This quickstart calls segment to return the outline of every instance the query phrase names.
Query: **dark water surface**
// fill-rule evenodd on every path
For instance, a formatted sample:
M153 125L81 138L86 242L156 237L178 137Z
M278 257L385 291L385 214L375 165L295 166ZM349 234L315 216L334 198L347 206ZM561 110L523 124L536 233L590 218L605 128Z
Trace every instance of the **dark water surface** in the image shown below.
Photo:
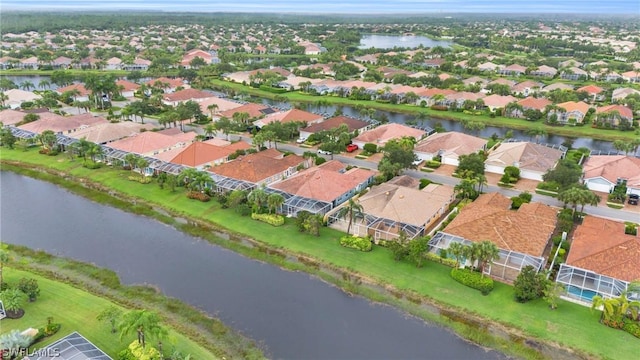
M0 170L0 237L4 242L18 244L110 268L117 272L125 284L155 284L165 293L201 308L254 339L265 344L270 357L288 359L505 359L500 353L486 351L461 339L442 328L424 323L391 307L372 303L360 297L351 297L340 290L304 273L284 271L277 267L249 259L225 249L186 235L156 221L92 202L49 183Z

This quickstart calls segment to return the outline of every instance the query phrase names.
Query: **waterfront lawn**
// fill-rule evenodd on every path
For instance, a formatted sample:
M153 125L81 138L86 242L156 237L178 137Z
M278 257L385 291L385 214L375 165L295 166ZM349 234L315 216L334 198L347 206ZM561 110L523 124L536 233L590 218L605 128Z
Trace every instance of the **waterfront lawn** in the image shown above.
M96 321L96 316L104 309L111 305L116 306L126 311L126 309L116 305L108 300L91 294L75 287L48 279L32 273L7 267L3 271L5 281L11 284L15 284L23 277L36 279L40 289L40 295L35 302L29 303L24 306L25 314L21 319L3 319L0 323L2 334L15 329L22 331L31 327L36 328L45 327L49 316L53 316L53 321L61 324L61 328L58 333L39 342L35 346L39 348L44 347L75 331L82 335L113 358L117 359L117 353L123 349L136 338L135 334L131 334L120 342L119 333L111 334L109 323ZM214 359L215 357L198 345L186 337L170 329L169 338L165 342L164 350L169 350L175 345L176 349L184 354L192 354L193 359ZM154 345L155 341L150 342Z
M234 232L252 237L266 244L318 259L326 263L355 271L364 276L383 283L392 285L401 290L411 290L440 302L489 319L498 321L523 330L528 334L607 358L634 358L637 354L638 340L627 333L609 328L598 323L599 313L579 305L561 301L558 310L551 311L543 301L539 300L524 304L515 302L511 286L496 282L495 288L488 296L483 296L477 291L456 282L449 276L450 268L429 261L422 269L408 263L394 261L388 249L375 246L372 252L362 253L339 246L339 239L344 233L326 227L321 229L321 237L297 232L294 219L286 219L285 225L277 228L239 215L231 209L222 209L215 200L205 203L187 199L183 188L178 188L174 194L168 189L160 189L156 182L144 185L126 180L126 171L107 169L90 170L80 167L70 168L71 175L90 178L109 186L125 194L138 196L148 202L158 204L182 214L210 221ZM35 148L26 153L20 151L3 149L0 158L38 164L60 169L69 166L60 161L38 154ZM67 159L59 154L58 159Z

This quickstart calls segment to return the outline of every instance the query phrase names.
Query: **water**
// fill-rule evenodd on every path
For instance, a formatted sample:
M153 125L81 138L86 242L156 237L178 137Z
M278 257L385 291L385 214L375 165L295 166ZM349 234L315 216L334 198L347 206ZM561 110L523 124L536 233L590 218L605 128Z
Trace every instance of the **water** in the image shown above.
M125 284L146 283L157 285L165 294L179 298L215 316L254 339L265 343L270 357L289 359L505 359L503 355L493 351L488 352L459 338L447 331L406 315L391 307L372 303L362 298L349 296L340 290L304 273L284 271L274 266L249 259L227 250L186 235L156 221L95 203L70 193L51 184L5 171L0 171L0 207L1 221L0 238L5 242L18 244L110 268L117 272Z
M14 83L20 88L21 84L26 81L30 82L36 87L30 91L37 90L45 90L49 89L54 90L58 88L57 84L51 84L47 86L43 87L40 86L40 82L44 80L50 82L51 78L50 76L42 75L2 75L2 77L12 81Z
M363 35L360 41L360 49L376 48L379 49L391 49L395 47L406 48L416 48L421 45L426 48L431 48L436 46L447 47L451 46L454 43L450 41L435 40L422 36L385 35Z

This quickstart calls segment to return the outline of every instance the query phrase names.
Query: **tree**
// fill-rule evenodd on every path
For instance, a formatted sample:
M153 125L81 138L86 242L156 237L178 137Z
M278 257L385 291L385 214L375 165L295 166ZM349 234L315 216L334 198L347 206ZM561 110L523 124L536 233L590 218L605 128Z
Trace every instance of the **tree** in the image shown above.
M23 307L27 299L27 295L21 291L17 288L12 288L0 292L0 300L3 304L8 318L19 318L23 316L24 312Z
M160 340L168 335L167 329L161 325L161 318L157 313L146 310L133 310L123 315L122 319L118 327L120 331L120 340L121 340L135 330L137 334L138 343L145 347L146 343L146 337L152 338Z
M472 268L476 270L476 263L479 258L480 254L480 244L475 242L472 243L472 244L464 247L463 255L465 259L469 261Z
M229 140L229 135L231 132L233 128L233 124L229 118L223 116L215 122L215 128L220 131L225 135L227 140Z
M214 103L207 106L207 110L210 112L210 116L213 120L213 116L219 108L218 104L216 104Z
M10 261L10 257L8 252L3 249L0 249L0 290L4 288L3 285L4 284L3 277L3 271L4 265Z
M499 249L493 242L489 241L483 241L479 243L478 250L478 259L480 264L480 268L481 276L482 278L484 275L484 270L488 263L492 262L500 258L500 253Z
M5 106L5 102L9 99L7 95L3 92L0 92L0 104L3 108Z
M514 282L515 300L522 303L539 298L543 295L543 289L545 289L547 280L544 274L538 274L533 266L527 264L521 271Z
M29 81L25 81L20 84L20 88L26 91L28 91L35 88L35 85L31 82Z
M398 239L396 241L392 241L388 243L388 247L392 253L395 261L400 261L407 257L409 252L408 245L408 241L406 233L404 231L400 231Z
M477 198L479 194L474 187L478 180L471 178L463 178L459 183L454 186L454 190L457 194L457 196L466 199L473 199Z
M260 213L267 203L267 198L268 200L269 194L265 190L265 186L260 186L251 191L247 197L248 202L254 205L254 211Z
M548 171L543 176L543 180L547 182L555 182L559 184L561 190L570 187L570 186L578 183L582 174L582 168L578 164L571 160L567 159L560 160L555 168Z
M624 325L624 317L632 317L633 319L637 319L640 308L640 302L636 301L630 301L627 297L627 291L623 291L618 298L614 298L606 299L599 295L594 296L592 299L592 309L603 307L602 320L605 325L616 328L622 328Z
M18 139L9 128L0 128L0 144L9 148L9 149L13 149L15 144L18 140Z
M550 308L553 310L557 309L558 305L558 301L560 297L565 291L565 286L560 283L552 281L548 281L543 291L543 299L548 303Z
M348 217L348 221L347 234L351 234L350 232L352 223L356 218L363 217L363 207L356 201L352 198L348 200L347 204L340 209L337 214L338 217L343 219Z
M40 294L40 290L36 279L21 278L18 285L18 289L27 295L29 302L32 302L36 300L38 295Z
M469 172L467 178L473 178L476 174L480 174L484 175L485 171L485 167L484 163L485 159L484 154L478 153L473 153L466 155L461 155L459 158L459 164L456 172L460 175L466 172Z
M40 115L33 113L29 113L23 116L22 124L24 124L36 121L40 119Z
M101 322L105 321L109 323L111 327L111 333L116 333L117 329L116 325L122 316L123 312L121 309L116 307L112 305L106 308L98 314L96 319Z
M285 198L280 194L276 193L271 193L267 198L267 203L269 210L270 215L271 214L273 210L274 214L281 205L285 202Z
M423 262L425 258L424 255L428 249L428 241L431 239L427 236L423 236L425 237L420 237L413 240L408 243L408 254L407 256L409 260L415 264L418 268L422 267Z
M378 168L388 180L389 179L400 174L400 172L404 169L415 167L416 166L412 164L418 159L413 151L416 140L411 137L404 137L401 139L393 139L386 143L381 149L384 154L379 164Z
M454 257L454 258L456 262L456 268L458 268L462 259L463 259L464 255L464 251L465 245L461 243L457 242L451 242L447 250L447 253Z
M101 156L105 153L104 152L103 148L99 145L95 143L90 142L88 148L86 152L87 154L91 159L93 163L97 163L96 162L97 157Z
M51 130L46 130L37 136L38 140L41 144L44 149L46 149L50 151L54 151L57 147L57 137L55 133Z

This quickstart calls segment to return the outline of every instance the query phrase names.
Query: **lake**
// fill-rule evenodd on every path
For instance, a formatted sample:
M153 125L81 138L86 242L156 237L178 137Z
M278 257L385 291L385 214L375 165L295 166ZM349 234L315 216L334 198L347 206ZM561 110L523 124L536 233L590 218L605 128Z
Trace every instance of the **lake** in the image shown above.
M95 203L49 183L5 171L0 171L0 237L4 242L22 245L116 270L124 284L152 284L168 295L178 298L203 310L266 346L268 357L279 359L504 359L505 355L484 349L465 341L443 328L432 325L389 306L373 303L363 298L350 296L339 289L305 273L285 271L275 266L247 258L233 252L187 235L154 220Z
M361 39L358 48L363 49L375 48L380 49L391 49L395 47L406 48L416 48L421 45L426 48L431 48L436 46L447 47L451 46L454 42L443 40L434 40L424 36L418 36L410 35L412 36L396 35L384 35L371 34L367 35L363 35Z

